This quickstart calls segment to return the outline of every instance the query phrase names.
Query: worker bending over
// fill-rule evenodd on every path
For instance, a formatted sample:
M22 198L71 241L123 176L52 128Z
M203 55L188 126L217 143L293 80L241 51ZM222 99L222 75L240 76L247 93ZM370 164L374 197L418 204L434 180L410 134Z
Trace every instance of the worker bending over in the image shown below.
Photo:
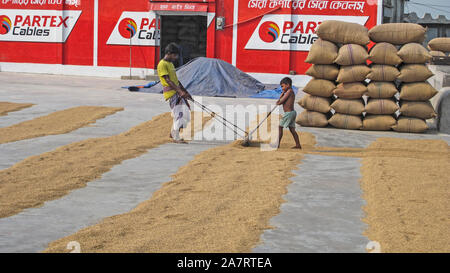
M181 128L186 128L186 127L190 120L190 106L187 100L192 100L192 97L179 81L177 77L175 68L173 62L177 60L179 55L179 47L174 43L170 43L165 49L165 56L159 63L157 67L157 72L163 87L163 95L166 101L169 101L169 104L173 119L173 123L170 135L176 143L186 143L180 136L180 132Z

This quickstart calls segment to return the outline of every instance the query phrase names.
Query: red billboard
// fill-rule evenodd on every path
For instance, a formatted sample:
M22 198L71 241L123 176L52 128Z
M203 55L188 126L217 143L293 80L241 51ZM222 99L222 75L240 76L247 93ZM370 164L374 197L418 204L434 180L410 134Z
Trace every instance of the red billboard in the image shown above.
M94 28L93 19L93 1L80 0L74 1L51 0L47 1L32 1L2 0L0 4L0 18L3 30L0 34L1 49L0 54L0 62L14 62L60 64L92 65L93 55L93 32Z
M369 28L380 23L382 6L380 0L357 0L351 1L333 0L230 0L205 1L201 0L155 1L141 0L133 1L111 0L105 1L89 0L0 0L0 47L0 64L22 63L91 66L95 68L90 70L94 76L102 67L127 68L130 64L130 48L132 67L153 70L159 60L159 51L161 23L160 17L169 14L173 16L204 16L208 19L199 22L207 22L206 56L221 59L233 64L245 72L287 74L292 71L300 75L304 74L309 65L304 62L310 46L317 38L315 31L322 21L329 19L360 23ZM226 23L223 29L216 29L216 17L222 17Z
M155 47L157 45L156 18L154 13L149 12L149 2L145 1L137 1L129 2L118 0L110 0L106 1L99 1L99 6L98 11L99 15L98 34L98 66L127 67L130 65L130 44L131 46L131 67L150 68L154 68L155 64L155 56L156 52ZM129 24L132 26L131 40L130 33L127 29Z
M312 0L239 0L239 19L238 30L236 65L242 70L250 72L265 72L287 74L292 70L297 74L304 74L309 65L304 63L310 47L317 38L315 31L323 20L339 20L357 23L364 25L369 29L377 24L381 14L377 0L334 1ZM264 60L250 62L247 60Z

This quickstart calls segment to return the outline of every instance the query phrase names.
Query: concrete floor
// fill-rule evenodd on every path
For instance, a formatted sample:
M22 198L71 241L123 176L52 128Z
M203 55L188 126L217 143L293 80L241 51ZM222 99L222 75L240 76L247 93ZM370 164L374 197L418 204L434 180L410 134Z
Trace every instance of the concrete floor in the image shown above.
M138 204L150 198L153 192L159 189L164 182L170 181L170 176L189 161L197 154L204 150L211 148L214 145L186 145L166 144L151 150L142 156L125 161L121 164L115 166L99 179L88 183L86 187L73 191L69 194L59 199L47 202L42 207L28 209L14 216L0 219L0 252L38 252L44 250L49 243L55 240L69 235L83 228L94 224L107 217L128 212ZM176 154L172 151L177 150Z
M450 144L450 135L446 134L441 134L434 130L430 130L426 133L422 134L406 133L399 133L392 131L385 132L375 131L344 130L342 129L326 128L297 127L298 130L311 133L315 135L318 146L337 147L346 147L363 148L368 146L372 142L381 137L399 138L408 139L430 139L443 140Z
M288 192L283 198L287 201L281 205L281 213L271 219L270 224L276 228L272 230L266 230L261 237L262 243L255 248L253 252L309 252L331 252L335 253L344 252L365 252L365 247L369 241L362 233L366 227L361 220L364 216L361 207L366 204L361 198L361 192L358 181L361 177L359 170L360 166L360 159L315 155L307 155L303 158L302 162L294 172L295 176L290 179L294 182L288 186Z
M196 154L213 146L213 143L199 141L185 146L170 144L160 146L137 158L125 161L103 175L101 179L88 183L87 187L74 191L60 199L45 203L41 208L28 209L19 214L0 220L0 252L35 252L43 250L48 242L72 233L83 227L93 224L108 216L128 211L147 198L174 174L180 166L184 165ZM272 219L271 223L277 229L266 231L262 237L262 244L255 248L254 252L363 252L367 239L361 235L365 227L359 219L363 217L361 207L364 203L359 187L359 159L326 157L318 155L307 155L296 171L285 197L287 201L281 207L281 213ZM125 107L123 111L99 120L91 126L79 129L67 134L42 137L0 145L0 169L5 169L29 156L43 153L72 142L90 138L116 135L169 110L160 94L134 93L120 88L121 86L145 83L138 81L126 81L100 78L8 73L2 72L0 76L0 101L32 103L36 106L0 117L0 128L60 110L81 105L95 105ZM393 132L370 132L343 130L328 128L298 128L299 130L314 133L320 146L349 147L365 147L378 137L396 137L416 139L442 139L450 143L450 137L432 130L425 134L401 134ZM243 106L260 105L267 111L275 101L260 99L238 99L203 97L198 99L215 110L239 104ZM210 140L223 128L222 124L216 121L197 135ZM251 112L246 120L237 120L242 129L255 118L256 112ZM172 168L162 168L160 158L174 162ZM225 134L233 135L230 130L225 130ZM302 109L296 104L296 109L299 113ZM123 187L124 178L128 184Z

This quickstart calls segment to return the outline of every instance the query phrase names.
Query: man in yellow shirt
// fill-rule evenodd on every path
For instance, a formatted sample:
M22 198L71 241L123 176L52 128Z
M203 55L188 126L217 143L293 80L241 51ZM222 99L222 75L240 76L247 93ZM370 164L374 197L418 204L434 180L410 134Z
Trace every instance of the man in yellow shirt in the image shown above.
M173 62L178 59L179 49L175 43L170 43L165 49L165 56L159 63L157 67L157 72L163 87L163 95L166 101L169 101L169 106L170 106L173 118L173 124L170 136L174 139L175 142L184 142L184 140L180 138L179 133L182 128L186 128L187 123L190 121L190 106L187 100L192 100L192 97L179 81L177 77L175 68Z

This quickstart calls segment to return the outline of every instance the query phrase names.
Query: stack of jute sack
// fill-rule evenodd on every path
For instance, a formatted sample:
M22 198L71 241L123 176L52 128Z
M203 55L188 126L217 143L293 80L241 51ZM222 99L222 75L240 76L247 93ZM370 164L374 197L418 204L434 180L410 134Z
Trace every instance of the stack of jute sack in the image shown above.
M399 108L397 102L396 96L398 92L395 82L400 73L397 66L401 64L402 60L398 55L396 46L388 42L382 41L373 46L369 53L369 60L373 63L370 65L371 71L366 78L371 81L368 85L367 100L367 104L365 110L366 114L363 123L363 130L374 130L381 131L390 130L397 123L395 114ZM368 32L370 36L372 30Z
M404 132L423 132L428 129L425 120L436 117L436 113L428 100L438 93L426 80L434 74L425 65L432 57L421 44L425 38L426 29L417 24L405 23L393 23L376 26L369 31L369 36L372 41L377 43L371 50L369 58L373 63L372 72L367 76L371 81L368 94L370 98L366 106L366 118L364 122L364 128L374 130L388 130L392 127L395 131ZM395 82L400 89L399 102L398 108L395 96L397 92L389 82ZM400 114L396 123L392 115L399 109ZM369 115L368 114L383 114L383 118ZM401 47L398 51L396 45Z
M368 53L366 45L370 42L368 36L368 31L364 26L354 23L338 22L324 22L326 25L320 26L318 31L319 35L326 35L328 38L341 45L339 51L338 56L335 61L340 67L339 73L337 79L338 84L336 89L334 90L334 94L337 98L330 107L336 112L328 122L333 126L337 128L350 129L361 129L362 125L362 119L365 106L363 95L367 92L367 88L365 84L366 75L371 71L367 66Z
M335 44L339 47L334 63L340 67L336 78L337 86L331 93L337 97L330 106L334 110L334 114L328 121L331 125L337 128L350 129L362 129L362 119L365 106L362 96L368 91L365 82L366 77L370 70L367 66L366 62L368 58L367 45L370 42L367 28L359 24L340 21L329 20L322 23L315 33L322 39Z
M447 56L448 53L450 53L450 37L441 37L439 38L435 38L430 41L429 40L428 47L430 50L430 54L434 57L443 57Z
M298 104L306 110L300 113L297 117L296 122L302 126L311 127L324 127L328 125L328 119L331 115L330 109L331 111L330 105L332 101L333 92L336 87L335 83L339 70L334 61L338 55L338 49L334 43L318 38L311 47L309 53L305 62L313 64L306 73L314 78L304 87L303 91L307 94L301 98Z
M402 61L397 54L397 49L393 44L385 42L381 42L372 47L369 54L369 60L373 62L370 66L371 70L367 77L371 81L368 85L367 102L365 109L366 114L363 123L363 130L372 130L383 131L390 130L397 123L395 114L399 108L397 102L397 98L395 97L398 92L395 82L400 73L397 67Z

